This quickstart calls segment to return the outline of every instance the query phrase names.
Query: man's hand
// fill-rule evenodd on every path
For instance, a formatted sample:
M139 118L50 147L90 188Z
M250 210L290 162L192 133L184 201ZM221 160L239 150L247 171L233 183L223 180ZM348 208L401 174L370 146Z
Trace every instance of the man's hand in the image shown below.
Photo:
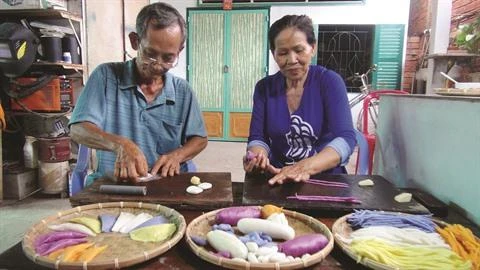
M83 144L94 149L116 152L116 162L115 162L113 175L118 179L128 179L135 183L140 176L146 176L148 171L148 164L145 156L139 147L134 142L127 138L118 135L105 132L93 123L87 122L81 122L70 125L70 135L72 139L78 143Z
M131 141L127 139L122 139L121 143L116 152L116 160L114 170L114 176L120 179L127 179L133 182L137 182L139 177L147 175L148 169L148 165L145 157L143 153L137 145Z
M159 156L152 169L150 173L153 175L159 174L163 177L169 176L173 176L176 174L180 174L180 164L187 161L193 159L201 151L207 146L208 141L207 137L193 136L189 137L184 145L168 153Z
M155 163L151 171L152 176L158 173L156 172L160 172L161 176L164 177L169 176L173 176L180 173L180 164L182 160L181 156L176 152L174 151L160 156L159 157Z

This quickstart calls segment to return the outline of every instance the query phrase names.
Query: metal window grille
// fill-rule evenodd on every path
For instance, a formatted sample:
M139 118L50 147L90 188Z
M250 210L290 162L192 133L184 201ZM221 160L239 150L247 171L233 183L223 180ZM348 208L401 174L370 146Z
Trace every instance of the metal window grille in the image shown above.
M361 85L359 81L352 80L354 73L363 73L371 66L374 26L372 25L319 25L318 38L317 64L324 66L335 71L340 74L345 81L348 92L358 92Z

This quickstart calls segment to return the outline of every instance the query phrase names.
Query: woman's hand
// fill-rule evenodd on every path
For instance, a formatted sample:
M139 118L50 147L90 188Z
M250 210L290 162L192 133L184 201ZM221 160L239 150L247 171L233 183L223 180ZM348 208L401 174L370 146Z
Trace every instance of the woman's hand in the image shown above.
M285 182L290 181L299 182L309 180L311 175L315 175L327 170L336 167L340 162L340 155L333 148L329 147L325 147L321 152L311 157L302 160L292 165L284 167L280 169L271 166L267 169L271 173L276 175L269 180L269 185L282 184Z
M306 159L292 165L284 167L280 169L274 167L270 165L268 169L269 172L275 175L275 176L268 180L269 185L282 184L289 181L299 182L309 180L311 175L310 172L311 171L310 160Z
M122 139L120 145L120 146L116 152L116 158L114 170L114 176L120 179L127 179L135 183L139 177L147 175L148 169L148 165L145 156L139 147L134 143L130 140L126 139Z
M265 172L270 165L271 167L268 157L268 153L263 147L255 146L248 149L247 153L243 158L243 163L244 169L247 173L256 172Z

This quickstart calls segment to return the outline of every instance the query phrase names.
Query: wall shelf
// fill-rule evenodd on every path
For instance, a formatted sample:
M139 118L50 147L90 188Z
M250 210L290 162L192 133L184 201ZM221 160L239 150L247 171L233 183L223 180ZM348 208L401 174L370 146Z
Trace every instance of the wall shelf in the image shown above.
M74 21L81 22L82 20L81 16L71 13L67 11L51 9L13 9L11 10L0 10L0 15L4 18L14 18L23 17L31 19L33 18L56 19L70 19Z
M462 58L475 57L479 57L480 55L478 54L469 53L465 52L450 52L448 53L443 53L431 54L426 56L427 59L442 58Z
M68 75L77 74L75 73L81 74L83 81L86 81L83 79L85 75L84 69L85 71L85 66L81 64L70 64L61 62L55 63L49 62L45 62L41 61L43 62L37 62L33 63L29 70L29 73L39 73L46 72L55 74L60 75Z
M0 9L0 22L11 21L17 22L22 19L27 19L29 22L36 21L54 26L63 27L67 27L73 31L77 37L77 40L80 40L78 44L82 53L82 60L83 64L71 64L63 62L57 62L55 63L43 61L38 61L33 63L29 71L36 72L43 71L52 72L61 75L70 75L74 73L81 73L83 76L83 81L87 81L87 66L84 64L86 59L84 55L86 51L83 42L85 38L83 19L81 15L74 12L64 10L52 9ZM78 8L74 8L74 10L82 10ZM83 0L82 3L80 7L83 6ZM38 26L34 26L34 28L38 28Z
M37 62L33 63L33 66L52 67L61 67L64 69L84 70L84 66L81 64L73 64L61 62L45 62L41 61L43 62Z
M0 23L9 22L20 23L21 20L26 20L29 24L36 22L60 27L67 27L73 31L79 44L82 60L82 64L72 64L61 62L56 63L41 61L33 62L25 76L33 74L49 74L66 75L70 78L76 78L69 83L74 84L72 102L74 102L77 93L81 91L84 83L87 79L88 69L86 63L86 39L84 23L85 0L68 0L68 10L50 9L0 9ZM2 140L0 132L0 159L1 164L2 158L8 160L16 160L21 156L22 148L22 138L28 129L34 130L37 134L39 125L34 125L31 120L29 123L23 122L22 128L15 132L15 136L10 135ZM57 118L62 119L62 123L66 126L65 118L70 116L73 108L64 108L59 112L41 112L13 111L8 104L9 100L3 99L5 113L17 117L21 117L23 121L34 115L44 118L53 123ZM3 197L3 187L2 167L0 167L0 203ZM2 153L9 153L3 157ZM48 129L45 133L51 133ZM81 76L81 80L76 79ZM39 35L34 29L35 34ZM31 0L39 2L39 0ZM31 26L35 28L41 27Z
M464 51L449 51L451 52L443 53L431 54L425 57L430 60L429 61L427 85L426 92L427 95L437 94L434 89L441 88L445 87L445 78L439 72L448 72L449 62L453 60L454 61L461 59L472 59L480 56L479 54L475 54Z

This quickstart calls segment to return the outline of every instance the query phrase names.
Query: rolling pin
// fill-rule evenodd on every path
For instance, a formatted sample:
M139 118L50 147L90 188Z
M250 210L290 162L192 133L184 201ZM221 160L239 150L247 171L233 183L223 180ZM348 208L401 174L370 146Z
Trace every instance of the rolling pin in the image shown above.
M100 193L113 194L134 195L141 195L145 196L147 193L147 187L145 186L136 186L116 185L101 185L100 188Z

